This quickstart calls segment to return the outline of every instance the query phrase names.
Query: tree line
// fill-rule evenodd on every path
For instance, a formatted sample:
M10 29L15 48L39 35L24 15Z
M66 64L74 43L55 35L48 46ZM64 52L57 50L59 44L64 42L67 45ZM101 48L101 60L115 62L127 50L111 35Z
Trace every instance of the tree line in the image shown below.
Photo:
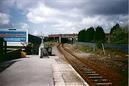
M111 28L110 33L105 33L102 27L101 26L95 27L97 28L92 27L86 28L88 29L82 29L80 32L79 30L78 37L78 41L81 42L89 42L102 43L109 42L107 43L118 44L127 44L128 42L128 31L127 27L125 28L122 27L118 24L115 25Z

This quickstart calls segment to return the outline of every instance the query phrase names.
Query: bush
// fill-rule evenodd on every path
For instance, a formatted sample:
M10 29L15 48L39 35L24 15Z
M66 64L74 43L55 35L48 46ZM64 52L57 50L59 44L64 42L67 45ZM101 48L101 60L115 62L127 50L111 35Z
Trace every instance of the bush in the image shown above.
M100 41L96 43L96 47L100 49L101 47L102 49L102 41L101 43Z
M22 51L21 52L21 57L24 58L26 57L26 52Z

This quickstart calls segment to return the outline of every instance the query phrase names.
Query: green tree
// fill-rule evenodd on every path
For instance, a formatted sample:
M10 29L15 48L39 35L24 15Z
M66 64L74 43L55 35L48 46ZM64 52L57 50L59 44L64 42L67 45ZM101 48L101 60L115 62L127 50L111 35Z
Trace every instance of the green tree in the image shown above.
M110 34L110 39L111 43L116 44L127 44L128 42L128 32L127 32L122 28L120 27L118 28L111 33L113 34Z
M111 28L110 33L110 34L114 33L112 32L120 28L120 26L117 22L117 24Z
M104 31L102 27L98 26L95 30L95 41L98 42L104 43L106 38Z
M87 29L86 34L86 38L88 42L93 42L94 38L94 34L95 32L93 27L91 27Z
M78 33L78 41L81 42L85 42L85 39L86 35L85 37L86 30L84 29L82 30Z
M82 33L81 35L82 31L79 31L78 36L78 41L81 42L82 41L81 37L82 39Z

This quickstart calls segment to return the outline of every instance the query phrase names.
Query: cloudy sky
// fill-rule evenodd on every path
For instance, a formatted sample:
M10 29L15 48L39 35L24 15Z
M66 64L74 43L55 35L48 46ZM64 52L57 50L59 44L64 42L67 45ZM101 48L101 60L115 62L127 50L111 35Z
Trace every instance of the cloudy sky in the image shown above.
M46 35L48 34L67 33L78 33L81 29L90 27L91 26L95 27L98 26L98 25L103 27L105 32L109 32L111 27L117 23L119 23L122 25L127 25L128 15L128 0L0 0L0 28L17 28L21 29L26 28L29 30L29 33L37 35L38 33L38 35L42 33Z

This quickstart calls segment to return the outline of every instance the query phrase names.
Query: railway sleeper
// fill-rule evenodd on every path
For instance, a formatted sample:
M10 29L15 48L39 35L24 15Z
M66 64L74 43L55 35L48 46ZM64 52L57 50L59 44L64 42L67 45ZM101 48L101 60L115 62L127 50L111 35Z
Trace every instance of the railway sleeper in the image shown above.
M100 75L96 73L93 73L89 74L86 75L90 76L98 76Z
M81 63L83 65L78 65L79 67L84 68L89 68L87 66Z
M100 83L102 82L98 83L95 83L95 86L112 86L112 83L111 82L107 82L103 83L104 82Z
M109 80L105 79L101 78L103 79L95 79L92 81L97 82L109 82L107 81Z
M93 71L89 71L85 72L85 70L83 74L87 74L85 75L90 74L95 74L97 72Z
M89 76L90 79L102 79L103 77L99 75L100 76Z
M86 71L90 72L88 71L93 71L93 69L87 68L81 68L81 70L88 72Z

